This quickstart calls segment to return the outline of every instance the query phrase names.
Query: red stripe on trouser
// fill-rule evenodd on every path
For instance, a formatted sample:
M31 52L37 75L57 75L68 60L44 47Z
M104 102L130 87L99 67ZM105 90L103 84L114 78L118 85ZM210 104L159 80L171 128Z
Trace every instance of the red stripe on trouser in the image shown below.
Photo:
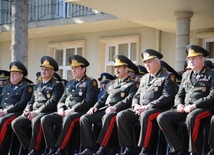
M71 124L67 133L63 141L61 147L60 145L60 149L64 149L72 133L74 127L77 122L79 122L79 119L81 118L76 118L78 119L74 119Z
M42 138L43 133L41 123L39 127L39 132L37 137L36 142L35 150L38 150L39 149Z
M13 116L11 117L5 121L3 125L2 124L2 128L0 134L0 146L1 146L7 131L8 127L8 126L16 117L17 116Z
M156 117L157 119L157 117L160 113L159 111L158 113L154 113L150 115L148 119L148 123L147 132L146 133L144 142L143 147L146 148L148 147L149 141L151 136L153 124L152 119L153 121Z
M109 140L114 127L116 120L116 116L113 116L111 120L108 128L103 140L101 144L101 146L104 146L104 148L107 144Z
M195 122L194 128L192 134L193 148L194 146L193 150L194 148L194 152L196 152L196 147L195 146L196 140L198 136L199 127L200 123L200 120L207 117L211 115L209 111L206 111L202 113L197 116Z

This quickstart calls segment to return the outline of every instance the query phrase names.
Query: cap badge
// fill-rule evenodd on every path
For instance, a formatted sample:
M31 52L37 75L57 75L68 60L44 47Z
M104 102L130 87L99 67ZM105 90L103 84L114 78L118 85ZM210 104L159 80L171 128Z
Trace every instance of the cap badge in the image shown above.
M144 53L144 58L147 57L151 56L150 55L149 53Z
M72 61L72 65L77 65L78 63L78 61L74 59Z
M3 72L0 76L0 77L4 77L4 73Z
M14 64L11 68L11 71L22 71L19 69L17 69L19 68L15 65Z
M116 64L121 64L122 62L121 63L120 59L116 59L115 63L116 61Z
M43 65L50 65L49 61L47 60L46 59L43 63Z
M189 55L193 55L197 53L192 49L189 49Z

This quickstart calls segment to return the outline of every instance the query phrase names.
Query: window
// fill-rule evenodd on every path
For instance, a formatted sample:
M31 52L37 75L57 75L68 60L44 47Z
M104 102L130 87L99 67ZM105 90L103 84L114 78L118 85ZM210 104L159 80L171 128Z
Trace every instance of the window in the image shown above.
M84 57L85 53L85 41L83 40L81 41L72 41L68 42L54 43L49 44L50 54L50 55L54 57L57 62L59 66L59 71L57 72L63 79L70 80L72 79L71 70L70 64L68 60L70 56L75 54L80 55Z
M214 38L210 39L204 39L203 42L203 47L209 51L209 58L208 59L212 61L214 64Z
M113 65L114 63L113 59L114 55L121 54L126 56L136 64L138 62L137 59L139 57L138 52L139 54L139 35L135 35L133 36L129 36L110 38L104 38L99 41L104 44L105 50L105 72L107 72L113 75L115 74Z

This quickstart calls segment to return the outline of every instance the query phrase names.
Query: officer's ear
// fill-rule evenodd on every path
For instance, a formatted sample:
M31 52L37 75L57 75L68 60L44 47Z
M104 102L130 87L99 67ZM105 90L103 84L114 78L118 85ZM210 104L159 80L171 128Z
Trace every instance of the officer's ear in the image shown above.
M129 70L128 66L124 66L124 68L127 74L129 71Z
M22 80L24 77L24 76L22 72L20 72L20 73Z

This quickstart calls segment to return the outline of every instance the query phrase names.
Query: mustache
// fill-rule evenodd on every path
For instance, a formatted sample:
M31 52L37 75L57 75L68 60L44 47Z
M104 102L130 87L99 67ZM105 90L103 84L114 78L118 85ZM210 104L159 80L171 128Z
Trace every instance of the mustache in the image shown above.
M116 71L116 74L120 74L120 71Z

